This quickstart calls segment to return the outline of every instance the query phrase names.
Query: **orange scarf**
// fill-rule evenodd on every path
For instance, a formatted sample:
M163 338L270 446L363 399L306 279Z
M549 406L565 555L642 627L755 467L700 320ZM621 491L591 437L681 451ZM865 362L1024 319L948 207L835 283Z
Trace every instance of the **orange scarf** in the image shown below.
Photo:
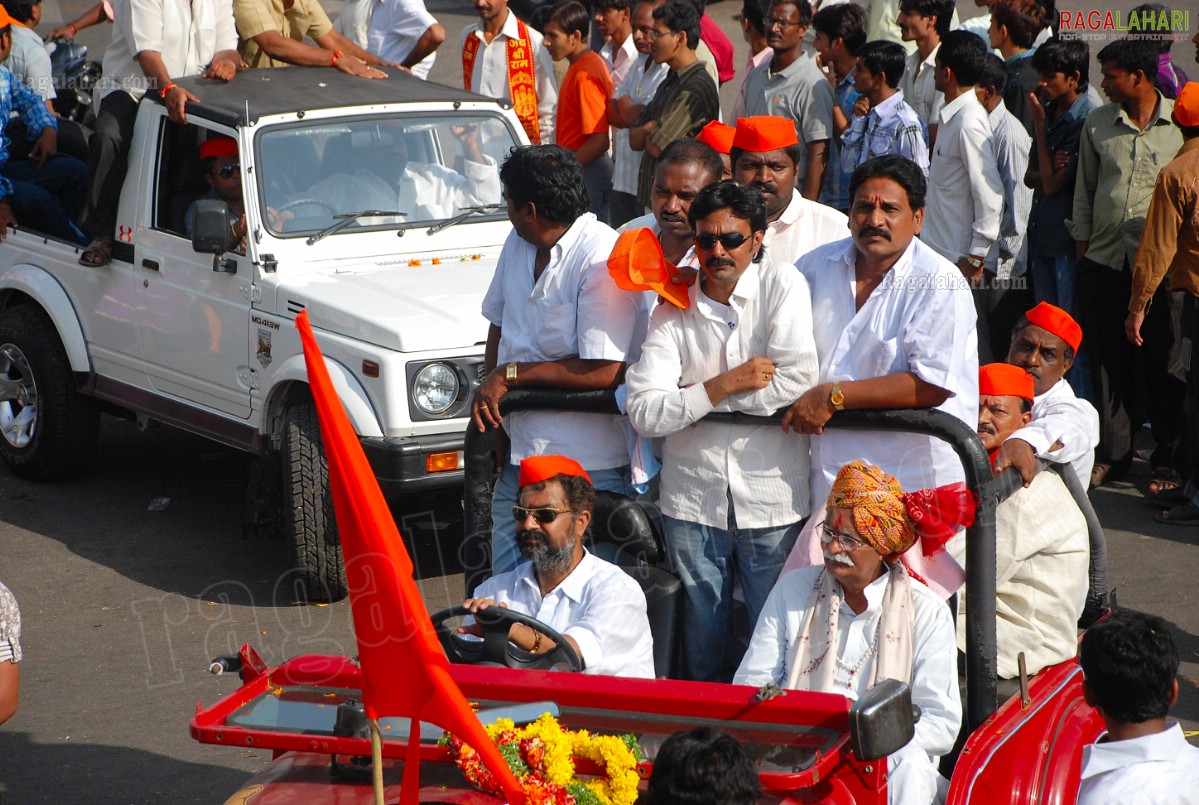
M508 38L506 46L506 62L508 70L508 81L513 108L531 143L540 144L541 140L534 66L534 52L525 23L517 18L518 38ZM471 91L474 68L481 41L480 36L472 35L467 37L463 50L462 61L465 89Z

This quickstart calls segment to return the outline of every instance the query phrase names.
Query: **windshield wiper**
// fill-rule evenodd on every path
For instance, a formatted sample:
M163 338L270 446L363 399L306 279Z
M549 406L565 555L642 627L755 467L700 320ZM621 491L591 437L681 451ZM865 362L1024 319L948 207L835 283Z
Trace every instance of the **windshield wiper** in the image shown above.
M398 216L405 217L407 213L399 211L390 211L369 209L350 213L340 214L333 216L336 222L308 238L305 243L310 246L330 235L335 234L362 217Z
M506 208L506 204L499 203L468 207L463 208L457 216L430 226L426 233L431 235L453 226L474 215Z

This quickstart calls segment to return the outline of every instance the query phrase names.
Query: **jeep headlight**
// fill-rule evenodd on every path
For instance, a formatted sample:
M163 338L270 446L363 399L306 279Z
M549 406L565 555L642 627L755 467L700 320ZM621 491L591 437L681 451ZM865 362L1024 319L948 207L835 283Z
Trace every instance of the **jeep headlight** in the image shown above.
M457 373L452 367L442 363L431 363L420 370L415 376L412 386L412 397L419 410L430 415L440 415L450 409L458 400L461 387Z

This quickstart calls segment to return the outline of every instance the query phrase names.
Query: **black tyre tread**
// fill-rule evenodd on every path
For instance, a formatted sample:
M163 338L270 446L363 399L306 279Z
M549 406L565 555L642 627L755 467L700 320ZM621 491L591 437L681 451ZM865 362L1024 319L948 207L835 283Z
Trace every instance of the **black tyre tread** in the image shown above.
M30 365L38 395L38 418L34 440L27 448L16 449L0 438L0 455L16 476L35 481L63 480L79 475L87 469L98 442L99 426L99 410L92 400L78 393L69 361L55 327L39 308L21 305L4 310L0 315L0 344L13 343L23 352Z
M328 468L322 445L315 404L308 402L289 406L285 415L283 454L284 487L283 493L287 535L292 549L294 563L308 601L339 601L348 593L340 542L328 477Z

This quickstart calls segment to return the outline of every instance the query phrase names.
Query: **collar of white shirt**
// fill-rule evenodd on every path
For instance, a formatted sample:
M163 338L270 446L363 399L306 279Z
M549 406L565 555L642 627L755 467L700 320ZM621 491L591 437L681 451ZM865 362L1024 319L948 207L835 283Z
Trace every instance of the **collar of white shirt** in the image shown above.
M582 560L561 583L550 591L546 596L559 593L576 603L582 603L586 586L594 574L595 569L593 566L598 560L585 549ZM522 573L517 583L530 587L533 594L532 600L543 600L538 582L535 575L532 561L527 561L522 566Z
M973 90L969 90L964 92L952 101L945 103L940 112L940 123L943 125L947 123L960 112L968 108L973 104L977 105L986 115L986 110L982 106Z
M872 114L881 119L890 117L901 105L904 101L904 94L902 89L897 88L895 93L872 109Z
M760 264L751 262L739 279L730 297L729 305L740 311L746 301L757 298L760 288ZM699 293L702 282L696 282L691 289L692 300L696 305L696 310L706 317L725 324L725 319L722 313L712 307L713 302L704 294ZM763 264L770 258L764 253L762 258Z
M1083 780L1140 762L1173 762L1189 747L1179 724L1176 723L1162 732L1133 739L1093 744L1084 748L1083 766L1081 776Z

